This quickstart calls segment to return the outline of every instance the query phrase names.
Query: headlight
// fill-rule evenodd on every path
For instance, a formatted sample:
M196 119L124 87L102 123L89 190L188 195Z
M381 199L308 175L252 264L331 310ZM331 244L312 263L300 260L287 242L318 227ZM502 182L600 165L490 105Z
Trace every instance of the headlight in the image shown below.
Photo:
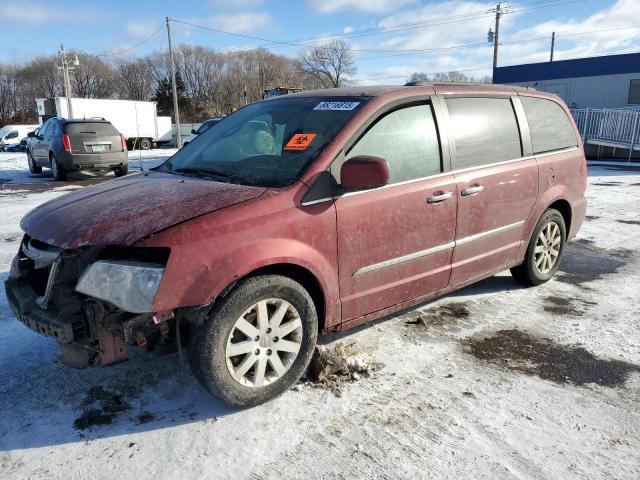
M81 276L76 287L76 291L111 303L128 312L137 313L151 312L153 301L159 286L164 270L162 265L138 262L100 260L87 267Z

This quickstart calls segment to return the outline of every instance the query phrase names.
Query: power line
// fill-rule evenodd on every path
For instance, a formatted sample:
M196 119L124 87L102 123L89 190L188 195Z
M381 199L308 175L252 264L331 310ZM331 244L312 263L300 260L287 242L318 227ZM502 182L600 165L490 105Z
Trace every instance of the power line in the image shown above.
M146 43L159 33L160 31L165 25L164 23L161 23L150 35L140 42L133 46L128 48L109 53L99 54L87 54L96 57L105 57L118 56L127 53L136 49Z

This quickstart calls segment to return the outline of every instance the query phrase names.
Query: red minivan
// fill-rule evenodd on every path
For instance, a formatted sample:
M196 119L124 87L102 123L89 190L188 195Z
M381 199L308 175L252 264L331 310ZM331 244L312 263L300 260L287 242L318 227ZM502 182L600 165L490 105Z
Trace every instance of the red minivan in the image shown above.
M231 405L256 405L284 392L306 371L319 333L346 329L442 295L509 268L518 281L531 285L541 284L555 275L566 241L575 236L585 217L586 162L580 138L568 109L557 96L511 86L433 84L414 86L360 87L303 92L251 104L227 117L155 169L62 196L28 213L21 222L25 235L5 288L15 315L34 331L56 338L69 366L106 365L127 359L128 344L149 349L166 342L186 347L195 376L209 391Z

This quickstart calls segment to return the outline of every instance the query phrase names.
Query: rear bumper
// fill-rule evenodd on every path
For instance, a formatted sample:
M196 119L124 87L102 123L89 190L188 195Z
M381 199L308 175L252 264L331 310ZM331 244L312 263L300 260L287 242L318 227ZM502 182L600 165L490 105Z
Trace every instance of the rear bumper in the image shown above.
M92 170L109 169L124 166L128 164L128 151L122 152L100 153L89 153L85 154L64 152L58 159L66 171L83 170Z

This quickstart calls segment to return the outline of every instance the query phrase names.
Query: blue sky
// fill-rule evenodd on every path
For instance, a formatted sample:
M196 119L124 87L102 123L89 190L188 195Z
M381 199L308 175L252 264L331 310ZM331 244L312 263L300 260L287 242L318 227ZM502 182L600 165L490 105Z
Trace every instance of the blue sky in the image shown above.
M62 41L68 49L77 49L96 54L112 53L133 47L150 36L163 22L166 16L192 23L246 35L297 43L313 43L319 40L304 40L312 37L349 35L357 61L358 72L353 80L357 83L398 83L415 71L433 72L455 70L468 70L470 75L480 76L490 72L492 48L485 44L488 29L494 25L489 10L496 2L405 0L181 0L116 0L91 2L76 0L12 0L0 7L2 22L0 30L0 61L25 62L38 55L55 53ZM506 8L501 31L501 65L547 60L551 33L554 29L558 34L556 59L561 59L640 50L640 0L516 0L501 3ZM174 42L198 44L221 50L266 46L278 53L295 56L300 47L279 45L221 34L181 24L173 24ZM122 56L143 55L154 49L166 48L166 30L160 29L152 39ZM384 27L385 31L373 35L359 30ZM417 53L409 50L443 49ZM422 22L407 29L409 22ZM476 44L480 46L461 48L457 47ZM449 18L447 22L436 19Z

